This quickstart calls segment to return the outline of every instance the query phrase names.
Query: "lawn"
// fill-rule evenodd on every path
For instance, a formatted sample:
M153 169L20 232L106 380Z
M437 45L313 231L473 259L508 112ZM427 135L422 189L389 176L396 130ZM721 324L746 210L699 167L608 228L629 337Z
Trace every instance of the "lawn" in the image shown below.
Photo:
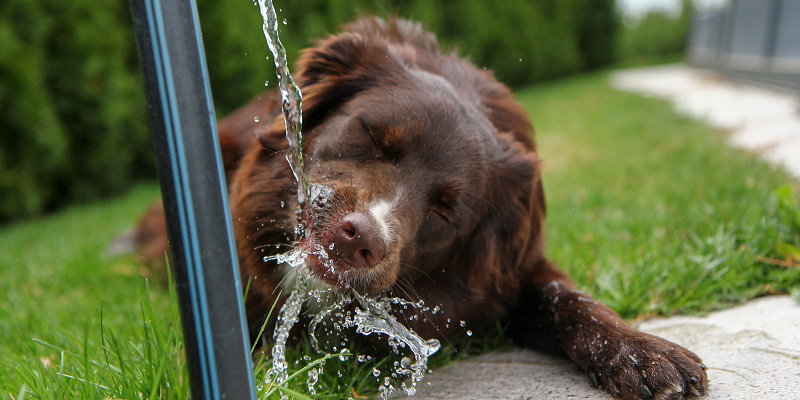
M581 287L613 307L632 321L656 314L699 313L729 306L763 294L797 292L800 281L800 259L791 260L792 246L800 246L800 214L796 200L788 201L785 187L782 208L775 196L785 184L797 190L800 186L786 175L768 167L746 153L725 147L723 136L707 126L674 113L666 103L612 90L607 83L607 74L601 73L540 85L517 93L533 119L544 164L544 178L548 207L548 244L550 257L571 273ZM182 359L174 302L158 273L146 284L143 275L151 274L129 257L107 258L104 249L115 236L134 224L147 205L158 197L156 184L134 187L127 196L107 202L77 206L46 218L1 228L0 233L0 341L0 398L89 399L124 398L183 399L188 390ZM361 394L375 393L376 383L370 374L372 366L385 360L358 363L329 361L317 390L327 398L349 398L351 385ZM431 363L438 365L461 356L446 346L441 357ZM491 340L489 344L478 342L468 344L476 349L502 345L502 340ZM307 391L304 375L293 388Z
M523 91L517 95L533 118L544 163L544 183L548 203L549 255L573 275L581 288L598 297L627 318L642 318L653 314L694 313L723 308L760 295L786 291L800 284L800 268L775 266L756 260L774 255L774 248L785 242L797 243L799 225L788 220L797 217L796 201L792 210L776 210L775 195L780 186L800 187L797 182L757 160L754 156L725 146L725 137L711 128L674 112L665 102L615 91L606 84L606 74L581 77Z

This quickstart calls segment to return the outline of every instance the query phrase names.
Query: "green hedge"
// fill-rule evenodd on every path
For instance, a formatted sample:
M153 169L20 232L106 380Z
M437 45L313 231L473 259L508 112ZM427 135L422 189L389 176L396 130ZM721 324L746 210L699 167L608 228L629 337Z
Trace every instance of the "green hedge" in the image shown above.
M692 12L692 0L682 0L682 12L678 15L674 15L662 10L651 11L638 20L623 25L619 35L618 46L619 61L625 65L643 65L678 60L685 54Z
M0 194L0 221L30 216L69 202L94 198L123 190L136 178L153 173L151 150L140 77L127 4L113 1L73 0L67 2L52 0L3 0L0 4L0 108Z
M409 0L405 1L353 0L303 0L299 1L276 1L279 17L286 19L287 25L281 25L281 40L290 53L290 62L296 58L297 50L307 47L316 39L334 31L343 24L361 15L374 14L382 16L397 15L419 21L428 29L436 33L444 49L456 49L480 66L492 69L500 80L514 87L608 65L615 60L618 18L614 0L510 0L499 2L480 0ZM242 93L253 94L262 88L265 78L275 84L274 74L265 59L268 54L261 31L260 16L248 1L199 0L214 95L220 111L225 112L239 104Z
M57 0L3 0L0 4L0 164L0 222L36 215L67 203L92 199L120 192L136 180L155 176L142 87L127 1ZM511 0L496 2L481 0L298 0L288 1L276 0L279 17L288 22L281 26L284 44L294 61L299 50L361 14L393 15L419 20L438 35L443 46L469 56L477 65L493 69L499 79L515 87L606 65L615 59L617 16L613 0ZM275 87L275 76L261 30L260 15L251 0L197 0L217 113L222 116L264 89L264 82Z

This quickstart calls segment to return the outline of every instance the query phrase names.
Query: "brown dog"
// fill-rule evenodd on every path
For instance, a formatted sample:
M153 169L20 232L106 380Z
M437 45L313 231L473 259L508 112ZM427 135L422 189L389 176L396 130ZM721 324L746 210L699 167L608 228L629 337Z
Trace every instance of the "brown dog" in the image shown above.
M295 75L304 95L304 151L309 178L334 190L326 206L313 208L298 219L295 181L285 159L287 144L275 92L255 100L219 124L226 170L232 179L230 194L242 279L252 283L246 306L251 338L257 333L277 295L284 271L273 261L265 262L263 257L286 251L294 245L311 250L320 246L331 251L332 269L315 256L306 257L313 276L344 291L350 288L369 293L387 293L441 308L444 312L428 316L428 321L405 317L406 324L424 338L445 337L461 327L447 321L466 321L472 328L509 320L513 337L519 345L561 351L585 370L594 384L623 399L678 399L703 395L709 382L698 356L676 344L628 327L614 311L576 290L569 278L544 257L544 199L532 127L509 90L490 75L453 54L440 54L435 37L409 21L365 18L345 26L341 33L321 41L303 53ZM140 236L156 238L165 251L164 235L146 235L152 224L140 228ZM307 230L303 238L294 237L299 223ZM255 115L273 124L254 122ZM144 243L153 255L153 243Z

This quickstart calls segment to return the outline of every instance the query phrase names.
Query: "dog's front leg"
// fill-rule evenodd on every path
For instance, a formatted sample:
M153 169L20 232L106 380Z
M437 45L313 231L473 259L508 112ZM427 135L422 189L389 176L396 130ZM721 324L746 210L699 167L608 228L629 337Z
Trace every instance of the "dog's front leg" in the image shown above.
M531 278L527 281L512 319L511 334L519 344L528 347L560 350L587 372L593 384L622 399L681 399L697 397L705 394L708 383L705 368L698 356L681 346L661 338L641 332L629 326L611 309L577 290L568 277L546 261L542 261Z

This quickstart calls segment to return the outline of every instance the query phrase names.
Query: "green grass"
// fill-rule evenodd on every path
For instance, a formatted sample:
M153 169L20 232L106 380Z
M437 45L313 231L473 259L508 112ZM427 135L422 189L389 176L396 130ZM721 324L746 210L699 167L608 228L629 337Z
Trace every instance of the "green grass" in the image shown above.
M130 227L159 193L153 184L134 188L127 196L110 202L78 206L48 218L5 227L0 232L0 348L4 362L0 364L0 398L17 398L79 399L106 398L113 393L121 398L136 398L135 393L158 393L168 382L175 392L186 393L188 387L181 364L180 330L167 287L149 290L141 274L145 271L130 257L108 259L104 250L113 238Z
M776 208L774 194L784 184L798 185L785 174L773 170L750 155L726 146L724 136L711 128L673 112L665 102L615 91L606 84L607 74L597 74L533 88L517 94L532 115L544 163L544 183L548 203L549 255L573 275L579 285L629 318L678 312L701 312L725 307L762 294L788 291L800 284L800 269L758 262L759 257L769 257L780 242L797 242L797 226L792 231Z
M744 153L724 146L724 136L703 125L675 114L666 103L611 90L604 73L552 83L520 92L519 97L533 117L544 165L544 178L548 204L548 255L571 273L579 285L632 320L655 314L698 313L735 304L763 294L792 292L800 298L800 210L785 184L798 188L797 183ZM109 202L74 207L48 218L5 227L0 230L0 338L0 399L82 399L133 398L186 399L188 389L177 312L168 287L157 277L148 286L133 258L105 258L104 249L115 236L129 227L158 195L154 184L135 188L126 196ZM377 386L372 367L393 362L379 357L364 363L354 362L326 361L315 398L349 398L352 388L359 394L374 394ZM459 352L446 345L430 363L435 367L468 354L508 345L497 334L481 340L475 336L456 339L468 350ZM311 352L306 341L288 355L293 374L308 362L293 363ZM290 390L307 393L305 370L288 384ZM268 361L262 358L257 369L257 382L263 382ZM261 384L261 394L274 389Z

